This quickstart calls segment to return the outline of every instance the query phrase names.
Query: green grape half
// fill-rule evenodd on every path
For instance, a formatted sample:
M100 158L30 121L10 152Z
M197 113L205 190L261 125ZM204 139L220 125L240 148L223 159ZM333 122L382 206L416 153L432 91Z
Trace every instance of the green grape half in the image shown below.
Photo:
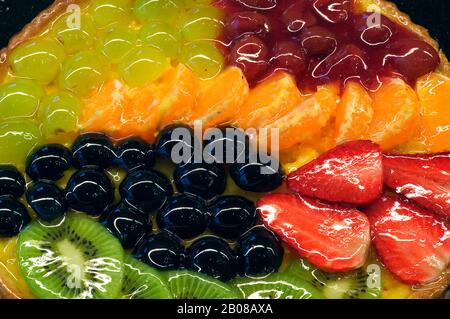
M157 48L164 52L168 57L174 58L178 57L180 46L181 38L180 33L171 26L163 22L158 21L154 21L148 23L142 27L140 31L139 36L143 44L148 46L152 46Z
M72 14L67 13L63 15L54 22L52 26L51 31L64 48L67 53L72 54L93 47L95 39L95 28L90 18L84 15L80 17L79 25L77 25L78 21L74 20Z
M133 86L140 86L158 79L170 66L170 62L163 52L153 47L138 47L125 56L119 66L119 73L128 85Z
M82 107L82 101L72 94L65 92L56 92L44 98L41 103L40 110L40 119L42 123L42 127L41 127L44 137L48 138L52 138L59 135L59 134L70 133L78 131L79 123Z
M90 11L94 21L95 25L99 27L104 27L113 23L124 22L130 19L131 13L131 0L92 0Z
M36 113L39 106L40 100L44 94L44 91L42 87L33 80L18 79L0 86L0 118L4 120L16 118L33 117Z
M107 76L108 66L102 57L91 51L83 51L74 55L65 61L62 68L62 71L59 77L59 86L73 92L77 95L82 96L86 96L103 84Z
M17 120L13 121L7 121L0 124L0 164L10 164L22 169L24 168L26 158L33 148L42 142L42 137L39 128L36 123L30 120Z
M105 33L102 37L100 43L100 49L102 52L111 62L116 63L120 61L125 55L135 47L137 41L137 37L136 32L127 26L118 24L108 28Z
M171 24L175 22L178 18L181 12L184 7L184 0L137 0L133 10L135 15L139 21L143 22L154 21L154 20L161 21Z
M188 10L182 21L181 26L183 37L187 42L198 40L207 40L216 39L222 32L224 24L224 15L221 10L213 7L205 6Z
M197 41L188 43L182 48L182 52L180 60L202 79L209 79L214 77L220 73L223 68L224 64L224 60L223 56L219 50L216 46L213 41Z
M57 41L42 38L38 38L23 43L16 47L9 56L8 60L14 74L20 77L32 79L45 84L50 83L57 75L61 68L61 64L65 56L64 50Z

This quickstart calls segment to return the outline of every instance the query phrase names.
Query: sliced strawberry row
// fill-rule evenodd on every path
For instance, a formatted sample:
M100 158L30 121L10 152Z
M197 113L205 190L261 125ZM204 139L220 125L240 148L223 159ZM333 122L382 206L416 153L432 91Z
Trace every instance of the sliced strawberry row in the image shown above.
M369 141L354 141L343 144L324 154L314 161L302 167L287 177L287 186L297 194L272 194L264 197L258 202L259 211L266 225L274 231L303 257L325 271L339 272L357 268L364 264L370 244L369 231L374 245L381 260L391 272L404 282L410 284L426 283L437 278L450 263L450 229L446 219L450 214L450 154L420 155L402 155L382 154L379 146ZM383 181L387 187L409 198L409 200L398 195L382 195ZM353 205L363 205L362 210L367 216ZM319 201L324 200L332 203Z
M291 194L271 194L262 198L258 203L259 211L265 224L282 238L289 245L297 251L299 255L303 257L321 269L332 272L343 272L361 267L365 262L370 244L370 235L369 222L366 216L355 208L346 207L339 204L328 204L318 200Z
M378 145L370 141L351 141L343 144L323 154L314 161L298 169L287 177L287 185L293 191L304 195L334 202L341 202L353 204L366 204L372 202L381 195L383 182L382 156L381 149Z
M418 204L438 214L450 217L450 153L442 153L444 154L422 155L399 155L387 154L383 156L384 174L384 184L398 193L402 194Z
M426 283L435 279L446 269L450 261L450 231L443 218L432 214L426 210L419 207L398 196L384 196L364 210L367 214L370 222L373 243L381 260L390 271L405 283L410 284Z

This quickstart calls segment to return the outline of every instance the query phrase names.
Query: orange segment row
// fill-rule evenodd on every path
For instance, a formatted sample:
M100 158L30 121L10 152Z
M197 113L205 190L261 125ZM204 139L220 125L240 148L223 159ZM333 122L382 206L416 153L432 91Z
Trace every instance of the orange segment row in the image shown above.
M84 131L105 131L118 140L135 134L153 142L157 131L167 125L176 122L192 123L199 119L205 127L232 125L246 129L270 128L278 130L279 149L285 153L299 144L313 146L325 145L316 149L322 153L323 149L348 140L370 139L380 144L384 150L405 150L408 145L421 144L424 150L434 152L450 150L450 116L446 105L450 98L450 79L433 73L418 81L416 91L400 79L386 79L376 92L369 92L358 82L348 82L341 93L335 84L323 85L312 95L303 95L298 88L294 77L284 72L277 72L251 90L241 70L234 67L229 68L213 79L205 81L200 80L186 67L181 64L171 69L158 80L146 86L130 89L118 81L106 83L100 91L87 99L82 118Z
M426 146L424 151L434 153L446 151L450 151L450 112L449 108L450 102L450 78L437 74L432 74L422 78L417 82L416 89L420 102L421 126L421 132L420 141Z

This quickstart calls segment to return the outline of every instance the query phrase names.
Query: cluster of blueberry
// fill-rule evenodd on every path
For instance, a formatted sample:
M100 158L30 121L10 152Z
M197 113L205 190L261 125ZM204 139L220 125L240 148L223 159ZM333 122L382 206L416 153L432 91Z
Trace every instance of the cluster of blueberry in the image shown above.
M182 141L174 137L173 130L182 127L189 130L193 139L188 144L193 148L195 135L190 127L179 125L172 125L161 131L154 147L139 138L126 139L115 145L106 135L94 133L82 134L70 149L58 144L51 144L40 147L29 156L26 165L26 173L34 181L27 187L23 175L13 166L3 166L0 170L0 196L0 207L3 211L0 215L0 237L15 236L30 220L27 210L20 200L26 189L26 199L38 217L45 222L50 222L63 216L70 208L94 216L100 216L100 222L118 238L126 249L133 249L136 257L156 268L168 270L186 268L202 272L225 281L232 279L239 273L247 275L265 274L275 271L280 266L283 251L278 239L262 226L255 226L257 222L256 208L252 202L240 196L221 196L225 191L227 180L227 165L218 162L182 163L176 165L173 175L173 181L178 191L175 195L172 181L159 171L153 169L157 158L171 159L173 147ZM262 162L249 162L250 155L244 163L232 163L228 165L231 176L238 186L248 191L263 192L273 190L281 184L283 176L279 170L270 175L261 173ZM119 187L121 200L116 202L114 186L105 170L114 166L122 168L128 172ZM223 143L222 151L226 152L231 143L223 134L223 138L211 139L203 144ZM72 167L76 169L68 181L64 190L57 183ZM208 228L214 235L202 236L185 249L183 241L192 240L205 233ZM159 234L151 234L153 214L155 210Z

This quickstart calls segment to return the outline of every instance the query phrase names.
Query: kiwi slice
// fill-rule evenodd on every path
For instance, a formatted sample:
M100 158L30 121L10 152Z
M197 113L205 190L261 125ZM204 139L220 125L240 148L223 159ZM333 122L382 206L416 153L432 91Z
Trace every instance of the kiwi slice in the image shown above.
M291 263L286 272L301 279L311 283L321 291L327 299L376 299L380 298L382 290L381 276L380 272L370 272L370 268L362 268L346 273L327 273L315 267L303 259L296 259Z
M122 285L124 252L119 241L100 224L87 216L77 214L68 216L62 221L55 225L45 225L38 221L32 223L20 233L18 240L18 259L21 272L25 280L36 297L46 299L60 298L65 299L106 299L113 298L119 294Z
M165 282L165 278L163 274L136 259L131 256L127 255L124 261L124 275L121 292L118 297L120 299L172 299L172 295Z
M295 276L283 273L275 273L261 279L241 278L235 280L234 283L238 289L246 299L323 299L324 297L322 293L315 287L309 283Z
M237 291L232 287L214 278L198 273L184 270L182 271L172 271L167 273L168 286L171 291L174 298L177 299L235 299L240 297Z

